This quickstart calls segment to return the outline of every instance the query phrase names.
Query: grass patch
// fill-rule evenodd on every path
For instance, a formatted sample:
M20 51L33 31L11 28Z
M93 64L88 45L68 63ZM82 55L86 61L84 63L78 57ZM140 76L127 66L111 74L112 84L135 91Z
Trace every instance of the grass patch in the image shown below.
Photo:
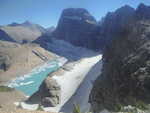
M44 111L42 107L41 106L40 104L39 107L36 109L39 111Z
M148 109L148 105L141 101L137 101L135 105L135 107L140 109L143 110L147 110Z
M119 112L122 111L123 107L123 104L122 106L119 102L118 104L116 104L114 108L115 112Z
M7 92L14 91L14 89L6 86L0 86L0 92Z
M73 112L71 113L84 113L82 112L81 111L80 106L78 104L74 104ZM85 112L88 113L93 113L91 112Z
M80 108L80 106L78 104L74 104L74 106L73 113L81 113Z

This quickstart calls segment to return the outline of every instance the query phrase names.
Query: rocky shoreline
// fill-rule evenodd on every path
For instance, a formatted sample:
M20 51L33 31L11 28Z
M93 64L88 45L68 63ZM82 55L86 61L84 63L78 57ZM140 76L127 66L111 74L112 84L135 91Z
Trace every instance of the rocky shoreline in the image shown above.
M34 105L38 107L37 104L39 104L43 106L45 111L57 112L61 111L62 106L71 98L82 83L87 74L94 65L101 59L101 55L97 56L96 56L88 58L84 58L79 61L75 62L68 63L61 68L57 71L49 75L41 85L38 92L37 92L29 98L26 104L24 102L22 105L23 108L27 109L31 109L29 104L27 106L27 103L29 103L32 105L30 106ZM70 108L73 109L73 108L74 107Z

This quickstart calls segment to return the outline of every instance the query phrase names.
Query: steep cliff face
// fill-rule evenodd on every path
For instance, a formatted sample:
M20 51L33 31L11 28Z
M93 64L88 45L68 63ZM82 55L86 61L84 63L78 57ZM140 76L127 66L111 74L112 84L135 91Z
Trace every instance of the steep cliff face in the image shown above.
M105 49L106 46L110 44L111 40L115 39L118 33L122 31L120 30L127 24L128 24L129 21L131 21L134 15L135 11L133 8L127 5L126 5L122 7L113 12L106 13L108 14L103 18L99 24L100 24L101 28L102 29L98 29L99 32L97 33L99 33L98 40L99 45L101 45L101 48L104 49Z
M96 50L104 50L105 46L110 44L111 40L115 38L116 36L121 30L133 17L135 13L135 10L129 6L128 7L127 5L120 8L114 12L111 12L106 15L100 23L98 23L95 19L87 10L80 8L69 8L64 10L61 15L60 19L56 28L52 33L51 35L47 35L47 34L40 37L36 40L34 42L39 44L43 47L47 49L50 44L51 46L52 40L51 41L52 37L54 39L63 40L72 44L76 46L84 47L89 49Z
M57 38L58 39L67 41L74 45L79 46L80 46L92 49L95 48L93 49L97 48L95 44L94 44L96 41L96 36L95 31L97 28L97 23L93 16L86 10L81 8L68 8L70 9L66 9L63 11L61 16L57 27L54 33L53 32L53 36Z
M140 15L142 16L139 12L139 7L141 7L141 5L137 8L135 16L134 17L134 21L130 22L125 26L122 28L120 32L116 35L117 37L105 50L103 58L103 68L102 73L95 82L89 100L92 106L93 110L97 113L102 110L106 109L114 111L118 109L118 107L122 106L131 105L135 106L140 103L145 104L149 104L150 102L150 78L150 25L150 19L144 16L141 18L143 19L136 18ZM142 12L142 10L150 12L150 10L145 9L140 9Z
M102 51L104 49L106 45L110 43L110 41L116 37L117 33L119 33L121 28L125 25L132 19L135 12L135 10L129 6L128 7L127 5L120 8L114 12L110 12L104 17L102 22L100 23L102 24L97 23L95 19L89 13L89 12L84 9L65 9L62 14L59 21L58 25L54 33L54 37L58 38L59 39L67 41L73 44L73 45L80 46L92 49L97 50L101 49Z

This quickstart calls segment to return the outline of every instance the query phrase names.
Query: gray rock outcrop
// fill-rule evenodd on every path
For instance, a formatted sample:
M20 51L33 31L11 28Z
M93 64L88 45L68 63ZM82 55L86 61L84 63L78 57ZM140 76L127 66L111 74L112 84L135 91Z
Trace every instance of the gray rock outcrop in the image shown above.
M125 26L121 29L120 33L117 34L117 38L108 46L104 52L103 59L103 68L102 73L95 82L89 100L95 113L99 113L102 109L107 109L111 111L116 111L121 109L121 106L133 105L134 106L142 106L144 109L150 102L150 68L150 19L148 18L142 19L136 18L137 16L137 12L134 19L135 20L130 23L130 22Z
M0 70L7 71L11 64L10 58L6 55L2 55L1 53L0 58Z
M97 23L93 16L86 10L81 8L68 8L63 11L59 21L56 29L53 34L54 37L58 39L67 41L74 45L89 48L91 49L96 48L96 45L92 44L96 42L96 36L95 32L97 28Z
M58 84L55 79L52 79L49 75L43 82L39 88L40 89L27 100L28 103L38 103L44 106L45 107L54 107L60 103L61 89L59 85Z
M41 93L41 104L47 107L51 107L49 106L53 107L57 105L58 103L59 105L60 99L60 87L56 81L57 80L52 79L51 77L47 77L46 79L40 87L39 90L40 95Z

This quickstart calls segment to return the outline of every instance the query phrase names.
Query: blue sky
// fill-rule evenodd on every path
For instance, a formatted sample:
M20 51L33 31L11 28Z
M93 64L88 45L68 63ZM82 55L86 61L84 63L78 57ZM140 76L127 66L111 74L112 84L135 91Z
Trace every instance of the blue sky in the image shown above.
M28 20L34 23L37 23L45 27L56 26L62 11L65 8L71 8L69 7L78 8L84 8L88 10L98 21L99 19L100 21L101 17L105 16L108 11L113 11L122 6L126 4L127 4L135 8L136 8L139 3L145 3L146 5L150 5L150 0L0 0L0 25L5 25L10 23L15 22L21 23L27 20Z

